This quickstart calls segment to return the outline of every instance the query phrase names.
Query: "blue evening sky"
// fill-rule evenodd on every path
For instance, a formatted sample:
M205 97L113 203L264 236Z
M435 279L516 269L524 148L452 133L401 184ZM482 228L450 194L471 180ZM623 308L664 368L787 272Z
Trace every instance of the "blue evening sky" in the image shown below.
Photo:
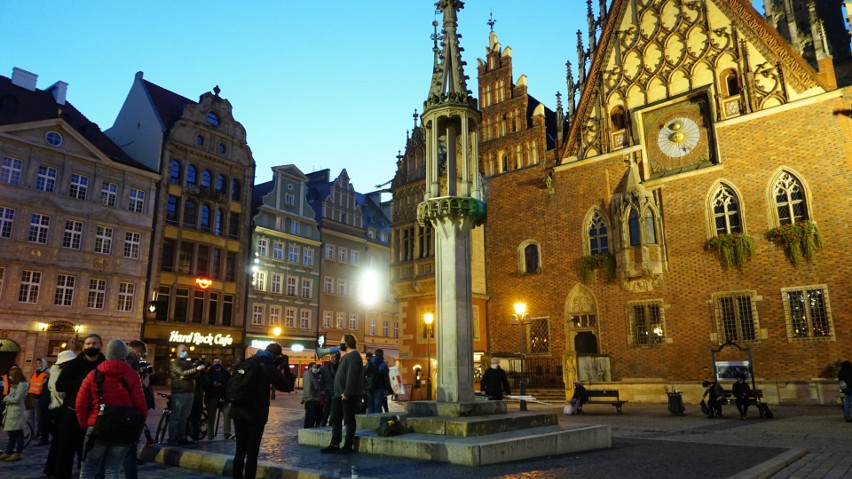
M267 0L236 2L190 0L128 2L112 0L66 1L62 0L24 1L0 0L0 75L10 77L15 66L39 75L37 87L43 89L60 80L69 83L68 100L104 130L110 127L127 94L137 71L143 71L147 80L194 100L218 84L222 95L233 104L235 118L243 124L257 165L257 183L270 180L272 166L293 163L305 172L329 168L335 176L345 167L357 191L366 192L393 178L397 152L404 149L406 133L413 125L413 110L421 111L431 79L434 0L321 1ZM576 32L580 28L587 43L585 0L468 0L458 18L469 89L477 94L476 58L484 58L488 39L490 10L496 21L494 28L502 45L512 47L515 81L522 73L528 76L529 93L554 110L556 91L565 93L565 61L570 60L576 71ZM599 0L593 0L593 9L596 16Z

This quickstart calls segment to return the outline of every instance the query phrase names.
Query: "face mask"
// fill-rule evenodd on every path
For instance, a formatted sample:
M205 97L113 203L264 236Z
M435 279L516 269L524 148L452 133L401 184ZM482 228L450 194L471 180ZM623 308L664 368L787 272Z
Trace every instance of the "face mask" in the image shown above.
M496 369L498 368L498 364L492 364L491 367L492 369Z
M316 373L319 372L319 368L317 367L316 367L312 369L312 372Z
M179 354L179 358L184 359L186 359L188 356L188 352L186 351L184 351Z
M219 370L222 368L221 364L214 364L212 369Z
M94 357L98 356L100 352L100 348L87 348L83 350L84 354L89 357Z

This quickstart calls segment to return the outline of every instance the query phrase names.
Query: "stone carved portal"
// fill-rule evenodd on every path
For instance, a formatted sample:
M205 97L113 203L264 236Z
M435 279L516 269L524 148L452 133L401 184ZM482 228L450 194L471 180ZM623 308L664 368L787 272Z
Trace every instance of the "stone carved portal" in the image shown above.
M599 354L599 331L597 309L597 303L591 290L578 282L569 293L565 304L564 323L566 342L566 349L563 353L563 378L566 388L572 390L575 379L585 382L599 382L611 380L610 360L608 356Z

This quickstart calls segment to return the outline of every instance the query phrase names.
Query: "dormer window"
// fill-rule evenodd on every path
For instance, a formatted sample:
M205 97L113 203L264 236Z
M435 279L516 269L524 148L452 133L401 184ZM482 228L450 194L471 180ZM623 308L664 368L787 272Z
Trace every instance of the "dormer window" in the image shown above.
M212 112L208 112L207 117L207 121L210 125L215 126L219 126L220 124L220 120L219 116L215 113L211 111Z
M60 146L63 141L62 135L55 131L50 131L45 135L45 140L49 145L54 146Z

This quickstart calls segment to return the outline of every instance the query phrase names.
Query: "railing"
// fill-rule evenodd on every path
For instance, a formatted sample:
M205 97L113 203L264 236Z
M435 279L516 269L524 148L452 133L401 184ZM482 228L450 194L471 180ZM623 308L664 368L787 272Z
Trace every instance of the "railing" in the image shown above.
M524 376L526 384L526 388L545 389L564 389L562 362L557 358L534 358L526 357L524 364ZM512 358L509 360L512 371L507 371L507 375L513 390L519 389L520 373L520 358Z

